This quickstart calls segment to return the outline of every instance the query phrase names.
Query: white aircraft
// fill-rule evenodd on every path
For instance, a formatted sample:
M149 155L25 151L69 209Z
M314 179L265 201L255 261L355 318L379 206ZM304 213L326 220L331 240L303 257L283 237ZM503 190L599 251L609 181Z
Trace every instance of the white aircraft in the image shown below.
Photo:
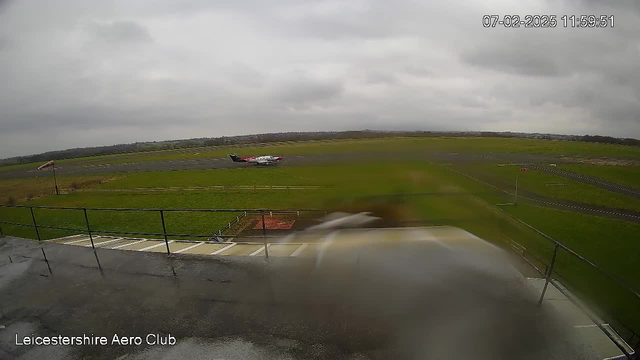
M267 155L263 156L245 157L240 157L235 154L229 154L230 158L235 162L245 162L260 165L269 165L274 164L284 159L280 156L273 156Z

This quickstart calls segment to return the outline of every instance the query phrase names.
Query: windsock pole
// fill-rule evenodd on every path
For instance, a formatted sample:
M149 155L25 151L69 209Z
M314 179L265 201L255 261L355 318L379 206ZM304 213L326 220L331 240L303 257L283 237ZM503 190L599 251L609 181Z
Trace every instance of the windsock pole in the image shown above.
M56 195L59 195L59 191L58 189L56 176L55 169L55 161L52 166L54 180L55 192L56 190Z

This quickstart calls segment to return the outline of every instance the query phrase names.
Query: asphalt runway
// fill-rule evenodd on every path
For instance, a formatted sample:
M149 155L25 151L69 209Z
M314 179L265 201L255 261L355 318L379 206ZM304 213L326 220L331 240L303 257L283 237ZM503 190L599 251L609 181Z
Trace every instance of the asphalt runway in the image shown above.
M236 163L227 157L219 157L215 158L205 158L159 161L138 162L134 161L114 164L93 164L89 161L67 164L62 164L56 167L56 174L63 175L75 175L109 173L123 173L153 171L168 171L191 170L220 169L251 167L259 167L261 166L245 163ZM465 153L418 153L414 152L406 153L396 153L383 152L379 153L355 153L333 154L295 155L285 156L283 161L274 166L300 166L346 164L353 162L382 160L387 161L400 160L431 161L441 163L495 163L495 157L489 157L485 154ZM574 163L570 160L547 155L525 154L500 154L501 161L510 162L545 163L551 162L564 163ZM32 169L24 169L0 171L0 179L46 176L53 170L49 169L39 171Z

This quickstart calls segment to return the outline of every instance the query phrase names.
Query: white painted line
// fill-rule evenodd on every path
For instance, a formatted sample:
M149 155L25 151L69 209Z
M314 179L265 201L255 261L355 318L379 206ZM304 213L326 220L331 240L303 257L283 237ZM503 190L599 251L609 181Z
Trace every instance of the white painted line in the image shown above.
M263 251L265 250L264 246L261 247L257 250L249 255L250 256L254 256L258 254ZM271 243L270 243L265 247L270 247Z
M84 241L91 240L88 237L84 239L78 240L67 242L63 243L68 245L78 243Z
M595 324L592 324L588 325L578 325L572 326L575 328L588 328L597 327L597 325ZM601 326L607 326L610 324L603 323L605 324L601 324Z
M424 229L409 230L408 234L412 235L413 239L424 241L432 242L442 247L452 251L455 249L450 245L433 235L428 229Z
M118 238L114 239L98 243L95 243L94 241L94 245L97 246L110 243L115 242L123 239L121 238ZM89 245L84 245L87 246L91 246Z
M295 257L299 256L302 252L303 251L305 250L308 245L309 244L305 243L298 248L289 256L294 257Z
M205 243L201 242L196 244L182 249L174 252L175 253L181 253L189 250L195 248L204 244Z
M140 243L147 241L146 239L141 239L143 240L135 241L131 243L124 244L113 247L110 249L116 249L121 248L132 245Z
M86 236L81 234L75 234L77 235L72 235L59 238L50 239L46 240L44 240L44 242L48 242L57 241L66 240L79 237L82 236Z
M238 244L239 243L233 243L229 245L210 254L211 255L215 255L219 254L224 251L231 248L232 247Z
M171 240L165 243L165 242L160 241L160 243L140 249L136 250L139 251L145 251L158 247L165 245L166 243L169 243L169 244L174 242L174 240Z

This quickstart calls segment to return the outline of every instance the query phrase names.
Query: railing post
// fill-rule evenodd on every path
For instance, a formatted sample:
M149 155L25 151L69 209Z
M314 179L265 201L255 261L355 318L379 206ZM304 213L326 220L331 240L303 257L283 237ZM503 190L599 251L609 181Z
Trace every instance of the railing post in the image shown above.
M263 234L264 246L265 256L267 259L269 258L267 242L266 233L266 228L264 212L265 211L261 210L262 226L263 230Z
M544 296L551 278L558 251L559 246L556 242L555 246L554 251L551 262L546 274L545 283L539 300L537 306L541 306Z
M162 210L160 210L160 212L162 223L164 237L167 251L168 256L169 255L171 255L169 246L168 242L168 238L166 228L164 216L164 211Z
M95 250L95 247L92 235L92 233L89 222L86 208L83 208L83 211L87 228L90 238L91 245L93 250Z
M41 238L37 224L33 209L33 207L30 207L30 210L34 226L37 236L37 238L40 242L41 240Z
M41 241L41 237L38 228L35 216L33 209L33 207L29 207L30 209L31 214L35 230L37 235L38 241L42 242ZM45 253L44 249L41 243L41 250L43 254L44 259L47 265L50 274L52 274L52 271Z
M41 247L41 251L42 251L45 262L47 265L49 273L52 274L52 270L49 263L47 258L46 255L46 254L43 247Z

